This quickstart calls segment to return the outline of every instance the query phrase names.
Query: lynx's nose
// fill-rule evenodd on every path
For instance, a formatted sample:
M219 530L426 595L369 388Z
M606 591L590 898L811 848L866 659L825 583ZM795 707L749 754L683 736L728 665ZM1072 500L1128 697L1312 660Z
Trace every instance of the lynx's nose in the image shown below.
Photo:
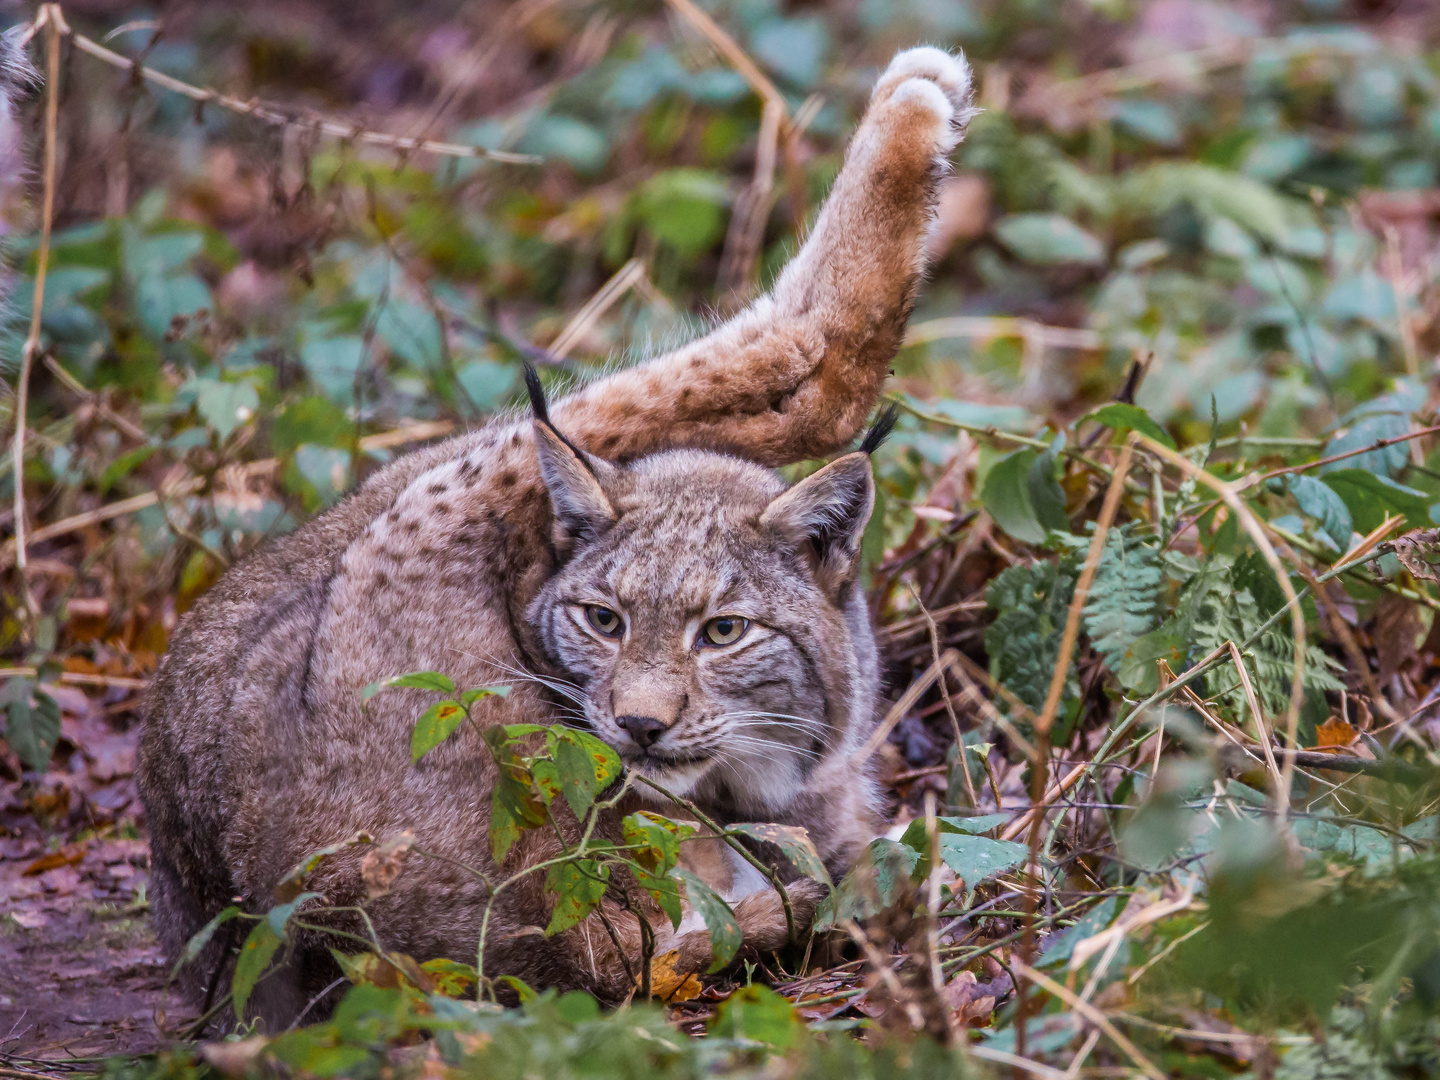
M654 717L623 715L617 717L616 721L621 727L641 749L647 749L654 744L666 729L666 725Z

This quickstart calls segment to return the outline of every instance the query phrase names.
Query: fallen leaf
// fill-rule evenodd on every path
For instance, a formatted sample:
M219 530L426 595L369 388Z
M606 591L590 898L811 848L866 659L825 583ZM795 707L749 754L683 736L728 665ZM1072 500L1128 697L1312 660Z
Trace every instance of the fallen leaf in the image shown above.
M65 866L46 871L40 875L40 880L47 892L60 896L67 896L73 893L79 887L81 879L79 872L69 866Z
M50 925L50 921L40 911L12 911L9 916L27 930L41 930Z
M1391 542L1389 548L1406 569L1416 578L1440 582L1440 529L1429 529L1404 535Z
M415 838L413 832L407 830L366 854L362 860L361 874L367 890L367 898L374 899L388 894L401 873L406 858Z
M268 1044L270 1038L260 1035L255 1035L233 1042L204 1043L200 1049L202 1056L209 1065L224 1076L238 1078L244 1077Z
M652 996L670 1003L677 1003L691 1000L699 996L703 989L703 984L694 972L680 973L676 967L680 955L679 950L673 950L652 959L650 971Z
M57 868L78 863L83 859L86 851L86 844L80 843L65 846L56 851L40 857L31 862L22 872L24 876L36 876Z
M1336 749L1350 746L1358 739L1359 733L1355 728L1338 717L1332 716L1316 728L1317 741L1315 745L1315 749Z
M1420 639L1425 630L1416 605L1400 596L1386 594L1377 605L1373 634L1375 648L1379 664L1378 681L1384 685L1417 654Z

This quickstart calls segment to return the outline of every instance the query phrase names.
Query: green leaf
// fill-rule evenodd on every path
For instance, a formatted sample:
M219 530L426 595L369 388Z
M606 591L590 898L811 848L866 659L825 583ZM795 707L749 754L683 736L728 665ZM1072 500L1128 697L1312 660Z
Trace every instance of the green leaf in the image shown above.
M587 858L558 864L547 870L544 889L556 897L551 919L545 930L545 936L552 936L582 921L597 907L609 882L610 868Z
M1054 476L1054 455L1047 451L1042 453L1032 448L1026 448L1000 459L987 473L981 496L982 504L1004 531L1018 540L1035 545L1043 543L1050 530L1066 530L1069 521L1064 514L1065 496Z
M223 382L213 379L198 379L196 383L196 405L198 413L223 441L237 428L252 418L259 408L259 396L254 386L247 382Z
M287 924L298 908L306 902L312 899L319 898L322 894L312 891L307 891L301 893L286 903L277 906L269 910L266 914L266 921L275 934L281 937L285 936Z
M292 469L287 471L286 480L289 489L307 497L307 509L317 510L336 502L348 485L351 456L349 450L306 443L297 448L292 459Z
M1073 264L1104 265L1106 253L1104 242L1060 214L1024 213L1004 217L993 227L1000 241L1015 254L1026 261L1043 265Z
M1382 522L1387 514L1404 516L1411 528L1427 528L1433 525L1429 511L1431 499L1421 492L1362 469L1347 469L1324 473L1320 480L1337 494L1351 514L1355 530L1364 533L1370 532Z
M189 274L169 275L154 274L141 278L136 288L135 299L136 313L143 328L155 339L163 339L171 329L176 318L193 316L201 310L212 311L215 303L208 288L199 278Z
M677 929L683 917L682 897L676 881L667 875L679 859L679 841L694 834L695 829L648 811L641 811L627 815L622 824L625 846L636 848L628 855L641 869L636 872L637 881L649 891Z
M107 493L118 482L151 457L159 448L152 445L139 447L119 456L106 467L99 481L99 487L102 493Z
M516 751L511 733L517 727L537 727L533 725L513 725L509 727L486 728L481 732L498 767L491 807L490 832L493 858L497 865L502 863L506 854L523 829L537 828L547 821L546 804L536 789L533 775Z
M362 691L362 702L367 700L384 690L394 688L413 688L453 694L456 688L452 679L442 673L433 671L425 671L404 674L366 685Z
M1139 406L1121 403L1111 403L1098 408L1081 420L1092 420L1123 434L1134 429L1172 449L1176 448L1175 443L1168 433Z
M1083 614L1086 633L1112 673L1119 675L1129 649L1138 639L1152 631L1158 624L1162 576L1158 548L1126 534L1125 530L1117 528L1109 530Z
M714 973L728 965L741 945L742 933L733 912L723 898L692 872L680 867L674 867L669 876L683 882L687 899L692 909L699 913L710 935L713 961L709 970Z
M61 712L56 702L27 677L12 677L6 684L3 699L7 707L6 739L10 747L28 768L38 772L46 771L61 731Z
M1316 521L1341 553L1348 549L1354 528L1350 511L1334 489L1317 479L1305 475L1291 474L1285 477L1285 489L1294 496L1301 511Z
M831 884L830 876L808 832L804 827L762 823L742 823L731 826L729 831L777 846L794 867L802 874L824 884Z
M1015 842L957 833L940 835L940 858L970 889L982 880L1024 863L1028 855L1028 847Z
M482 411L490 411L501 405L515 384L516 370L513 366L490 360L480 359L466 364L457 371L456 378L461 388L476 408Z
M601 793L614 781L619 778L623 770L623 765L614 749L597 737L585 731L566 728L563 732L563 738L579 745L587 755L594 774L595 793Z
M430 309L408 301L390 299L381 308L375 323L375 330L393 353L414 367L424 370L437 369L443 362L445 353L442 328Z
M595 764L585 747L568 732L561 732L554 741L554 762L562 793L577 819L583 819L593 803L596 791L596 778Z
M282 941L281 936L273 929L268 920L262 920L253 927L242 946L236 962L232 980L233 1009L237 1017L245 1017L245 1009L254 986L269 964Z
M693 835L694 829L646 811L639 811L625 817L621 826L626 847L639 847L630 853L630 858L652 873L664 875L676 864L679 854L679 843L683 836Z
M352 447L355 437L354 426L340 407L325 397L311 395L291 404L275 417L270 429L271 446L275 453L283 455L293 453L303 444L346 449Z
M1342 434L1330 439L1322 453L1323 458L1371 447L1377 442L1402 437L1410 432L1409 418L1401 413L1383 412L1361 417ZM1339 471L1363 470L1380 476L1393 477L1405 469L1409 462L1409 449L1405 442L1396 442L1389 445L1321 466L1315 471L1322 476Z
M575 117L557 113L542 113L532 119L515 148L521 152L564 161L582 175L592 175L603 169L610 155L609 139L601 129Z
M364 340L357 336L341 336L307 341L301 349L301 361L314 383L326 396L339 403L347 403L353 398L355 384L364 356Z
M710 1038L722 1038L744 1043L758 1043L782 1051L788 1050L804 1037L806 1026L789 1000L767 987L754 983L740 989L724 1000L710 1026L708 1034Z
M490 696L498 697L503 699L509 696L511 687L503 685L490 687L474 688L464 691L460 696L460 703L468 709L472 705L477 701Z
M855 865L831 894L817 908L814 928L817 932L829 929L846 920L863 921L903 900L913 887L912 876L921 860L921 854L911 846L881 838L872 841Z
M429 752L449 738L468 715L466 709L457 701L447 699L431 705L417 720L413 728L411 742L412 762L417 762Z
M683 168L669 170L653 177L642 186L636 197L639 217L657 240L673 248L682 256L695 257L704 253L717 243L723 235L730 196L728 187L719 175L698 169Z
M1067 611L1074 588L1076 573L1072 558L1061 561L1044 560L1007 568L986 588L986 606L998 614L983 635L993 677L1037 712L1042 707L1057 658Z
M209 921L187 941L176 961L172 971L172 980L182 966L197 959L213 937L219 927L242 914L241 908L231 905L220 912Z

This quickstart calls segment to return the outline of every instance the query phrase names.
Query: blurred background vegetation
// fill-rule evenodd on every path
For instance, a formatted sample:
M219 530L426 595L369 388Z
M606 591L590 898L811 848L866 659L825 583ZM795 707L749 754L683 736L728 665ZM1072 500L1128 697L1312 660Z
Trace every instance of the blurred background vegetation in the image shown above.
M116 2L75 0L60 42L54 223L20 468L0 460L0 655L10 713L0 764L11 900L71 926L87 901L144 908L143 878L91 876L89 854L29 873L58 850L144 838L131 778L136 697L181 613L237 558L330 504L399 452L519 404L519 360L530 357L556 387L678 340L752 297L783 264L828 187L875 76L895 50L923 41L964 50L976 69L978 114L943 186L930 275L890 388L908 409L877 465L882 499L866 548L894 697L950 646L1005 688L921 695L884 750L905 826L926 795L979 812L1024 804L1029 768L990 700L1025 733L1044 696L1084 538L1102 486L1077 454L1116 460L1094 408L1111 401L1144 409L1148 433L1193 449L1231 479L1398 440L1347 460L1323 485L1255 488L1256 507L1317 573L1392 516L1419 530L1440 523L1440 442L1423 432L1440 402L1440 9L1430 0L670 0ZM1244 912L1300 909L1316 894L1268 875L1285 859L1237 825L1218 846L1238 885L1215 901L1227 946L1171 971L1171 1034L1143 1028L1172 1076L1437 1075L1429 1013L1440 993L1433 943L1433 855L1398 864L1434 844L1432 803L1361 780L1332 835L1302 834L1311 877L1345 878L1330 915L1311 906L1305 933L1267 939ZM1402 716L1409 756L1422 764L1440 736L1435 585L1390 557L1379 576L1334 587L1328 607L1304 609L1317 634L1300 743L1384 757ZM1055 878L1079 898L1051 923L1102 931L1134 894L1184 887L1168 859L1195 838L1194 799L1215 774L1183 771L1201 742L1162 735L1074 815L1104 833L1105 873ZM1284 602L1230 517L1155 468L1123 515L1160 547L1229 559L1210 604L1242 591L1253 607L1174 630L1175 671L1214 644L1246 637ZM0 429L11 430L40 247L44 88L21 103L26 168L6 178L4 254L16 277L0 333ZM1056 745L1091 750L1154 676L1102 680L1162 610L1107 652L1097 625L1065 696ZM1321 971L1297 966L1358 922L1411 951L1374 953L1368 938ZM1170 919L1114 968L1143 971L1199 924L1193 912ZM1006 1054L1015 1040L1003 987L965 1017ZM1255 672L1267 711L1282 714L1289 688L1285 638ZM1224 963L1253 953L1299 972L1288 989L1252 985ZM1398 1013L1356 989L1361 955L1410 995ZM1064 1068L1085 1040L1076 1021L1028 1048ZM1198 565L1169 561L1165 606L1197 603ZM27 567L16 567L15 475L23 470ZM1175 1042L1174 1030L1232 1033L1253 1008L1262 1034ZM1224 717L1245 714L1239 685L1210 683ZM987 584L1010 567L1043 569L987 595ZM0 946L32 959L55 943L43 937ZM1266 797L1242 783L1233 805L1263 809ZM9 24L33 19L31 6L0 1ZM603 1021L545 1012L544 1028ZM1390 1022L1382 1063L1365 1039ZM42 28L28 49L43 70L48 39ZM997 916L979 947L1014 931ZM1137 427L1133 413L1108 413L1110 429ZM76 866L77 884L34 884ZM208 87L234 100L195 100Z

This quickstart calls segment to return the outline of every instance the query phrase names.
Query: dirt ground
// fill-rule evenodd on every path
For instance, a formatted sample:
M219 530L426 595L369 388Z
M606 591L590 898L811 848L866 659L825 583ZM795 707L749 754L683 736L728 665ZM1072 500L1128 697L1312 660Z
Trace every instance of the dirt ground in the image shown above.
M135 731L129 696L113 703L75 691L63 695L62 741L52 769L44 775L10 773L0 784L0 1065L27 1070L64 1072L64 1062L151 1050L172 1030L190 1018L192 1012L167 986L169 973L150 928L147 895L149 854L133 778Z

